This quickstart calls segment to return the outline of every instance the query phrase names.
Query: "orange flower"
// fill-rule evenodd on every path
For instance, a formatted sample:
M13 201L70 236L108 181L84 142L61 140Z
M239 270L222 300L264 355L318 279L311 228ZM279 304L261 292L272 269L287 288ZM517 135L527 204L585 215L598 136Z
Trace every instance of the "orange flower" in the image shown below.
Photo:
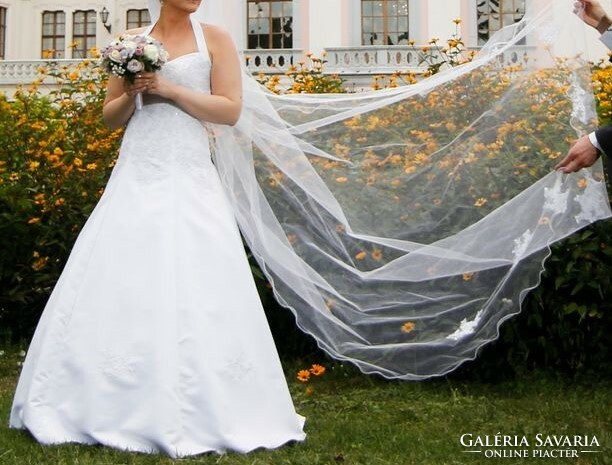
M309 380L310 376L310 372L307 370L300 370L297 375L297 379L302 382L306 382Z
M416 325L414 322L409 321L407 322L406 322L402 325L401 330L406 333L410 333L411 332L415 329Z
M463 280L466 281L470 281L474 277L474 273L473 272L471 273L464 273L463 276Z
M588 184L588 183L587 179L583 178L577 182L578 187L582 189L586 188Z
M355 259L358 260L362 260L366 258L366 252L362 251L355 255Z
M317 364L313 364L309 371L314 375L317 376L319 376L326 372L324 371L326 370L324 366Z
M307 395L312 395L314 393L314 389L312 387L308 386L305 391Z
M49 259L49 257L42 257L35 261L31 266L35 271L37 271L41 269L45 266Z
M487 199L485 198L479 198L474 204L475 206L479 208L483 206L487 203Z
M379 261L382 259L383 255L381 250L379 249L374 249L371 253L372 259L376 260L374 261Z

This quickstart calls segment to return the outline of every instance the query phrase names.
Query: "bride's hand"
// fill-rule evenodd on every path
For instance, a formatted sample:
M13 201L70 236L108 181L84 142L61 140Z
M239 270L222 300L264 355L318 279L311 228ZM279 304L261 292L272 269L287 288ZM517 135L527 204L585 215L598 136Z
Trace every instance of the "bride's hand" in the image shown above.
M147 79L148 84L146 89L146 93L151 94L155 94L165 98L171 99L172 97L175 86L174 84L162 76L158 73L154 72L142 72L143 78Z
M145 92L150 83L150 77L142 75L139 75L135 77L133 84L127 79L123 78L123 85L124 91L128 96L133 97L137 94Z

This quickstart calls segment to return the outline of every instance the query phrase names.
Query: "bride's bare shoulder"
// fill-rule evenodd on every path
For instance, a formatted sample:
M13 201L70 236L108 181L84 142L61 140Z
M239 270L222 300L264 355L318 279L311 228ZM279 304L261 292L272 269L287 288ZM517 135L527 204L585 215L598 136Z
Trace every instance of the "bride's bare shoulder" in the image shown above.
M210 24L200 23L201 26L204 32L206 43L213 54L215 50L226 51L229 49L235 48L233 41L229 33L222 27Z

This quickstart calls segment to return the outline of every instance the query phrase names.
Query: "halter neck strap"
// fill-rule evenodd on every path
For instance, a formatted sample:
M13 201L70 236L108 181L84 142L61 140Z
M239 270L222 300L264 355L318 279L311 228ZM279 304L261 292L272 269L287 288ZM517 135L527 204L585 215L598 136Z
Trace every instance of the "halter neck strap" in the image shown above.
M210 59L206 42L202 27L200 23L192 16L190 16L190 20L192 27L193 32L195 36L198 50L200 53L204 54L204 57L208 60ZM145 30L143 33L145 35L149 35L154 27L156 23L151 23Z
M203 29L200 23L191 15L190 18L196 39L198 51L204 54L207 59L209 58L208 49L205 39Z

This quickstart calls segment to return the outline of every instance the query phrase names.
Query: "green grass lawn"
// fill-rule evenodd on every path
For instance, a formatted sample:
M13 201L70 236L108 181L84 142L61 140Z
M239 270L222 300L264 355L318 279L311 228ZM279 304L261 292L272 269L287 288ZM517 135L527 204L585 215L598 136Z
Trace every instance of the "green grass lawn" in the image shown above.
M20 368L19 348L5 347L0 359L0 463L13 465L160 464L182 463L189 464L309 465L326 464L358 465L449 464L560 464L612 464L612 440L611 435L612 413L612 382L599 380L568 381L553 374L538 373L524 379L488 384L454 377L419 383L387 380L361 374L354 366L317 360L283 362L297 412L307 417L305 430L308 435L304 442L287 444L275 450L260 449L244 455L231 452L223 456L208 454L174 461L164 456L120 452L106 447L77 445L41 446L27 432L8 428L9 411ZM468 453L460 443L460 436L467 433L493 436L497 433L528 438L531 450L535 450L535 434L596 436L600 444L599 453L583 454L576 458L486 458L482 453ZM297 370L309 367L311 363L321 363L327 367L326 373L306 384L296 380ZM312 386L314 393L306 394L305 386Z

